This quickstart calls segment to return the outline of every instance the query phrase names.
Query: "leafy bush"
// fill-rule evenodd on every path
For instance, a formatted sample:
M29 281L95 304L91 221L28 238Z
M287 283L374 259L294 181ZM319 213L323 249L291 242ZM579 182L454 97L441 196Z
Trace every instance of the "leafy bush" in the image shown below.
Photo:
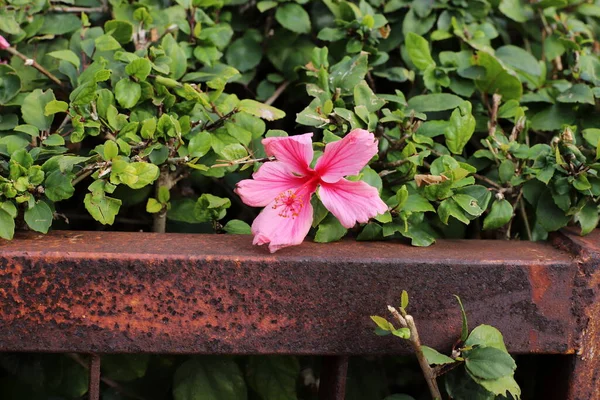
M83 207L99 224L112 225L119 214L142 216L135 228L148 229L147 213L153 214L153 230L163 232L168 218L174 229L244 233L257 210L245 208L231 192L236 182L250 175L254 160L264 157L261 138L311 131L317 134L316 152L357 126L374 132L379 140L379 153L357 178L378 188L391 210L352 232L361 240L406 237L415 245L429 245L438 237L492 237L544 239L548 233L576 221L584 234L597 226L600 180L597 176L600 132L594 113L599 82L596 34L600 5L556 0L528 3L516 1L387 1L261 2L196 0L98 3L91 0L64 4L9 0L0 13L0 29L12 47L2 45L5 64L0 66L0 202L0 237L12 238L15 226L43 232ZM325 242L340 239L348 231L315 200L315 240Z

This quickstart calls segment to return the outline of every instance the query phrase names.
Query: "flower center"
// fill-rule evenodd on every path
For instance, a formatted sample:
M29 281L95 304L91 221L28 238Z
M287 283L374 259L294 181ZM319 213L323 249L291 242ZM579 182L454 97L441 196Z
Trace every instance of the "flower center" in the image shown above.
M278 215L284 218L294 218L298 216L301 210L305 203L292 190L288 190L278 195L275 199L274 205L271 207L274 209L278 209L279 212Z

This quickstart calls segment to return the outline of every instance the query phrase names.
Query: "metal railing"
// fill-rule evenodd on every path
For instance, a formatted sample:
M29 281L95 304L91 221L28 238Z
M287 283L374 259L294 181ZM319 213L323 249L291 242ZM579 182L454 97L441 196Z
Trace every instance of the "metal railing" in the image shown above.
M418 323L423 342L440 350L448 350L461 332L461 316L453 295L461 296L472 325L490 323L505 333L507 348L514 354L571 354L568 399L600 399L600 363L596 354L598 333L600 232L583 238L570 231L556 234L549 243L447 240L425 249L392 242L342 242L323 245L308 243L273 254L252 246L249 236L55 231L48 235L22 234L12 241L0 241L0 351L63 352L91 354L89 397L94 400L99 398L100 354L115 353L197 354L301 354L325 355L320 388L320 399L344 399L348 355L410 354L410 349L392 337L375 337L369 315L385 313L387 304L398 304L401 289L411 294L411 313Z

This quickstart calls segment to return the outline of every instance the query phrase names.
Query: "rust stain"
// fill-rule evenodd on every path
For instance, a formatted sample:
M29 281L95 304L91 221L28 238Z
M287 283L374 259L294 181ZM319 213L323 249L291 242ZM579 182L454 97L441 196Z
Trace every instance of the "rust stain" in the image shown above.
M541 302L546 292L551 286L552 282L548 275L547 269L543 266L533 264L529 266L529 281L531 285L532 293L532 297L533 301L537 304Z

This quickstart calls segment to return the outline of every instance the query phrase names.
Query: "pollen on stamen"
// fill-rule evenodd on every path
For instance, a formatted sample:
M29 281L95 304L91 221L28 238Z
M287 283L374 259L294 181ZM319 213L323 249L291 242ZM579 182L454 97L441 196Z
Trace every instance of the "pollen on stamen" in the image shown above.
M284 218L294 218L298 216L303 206L303 202L292 190L288 190L278 195L275 199L274 205L271 207L274 209L279 209L278 215Z

